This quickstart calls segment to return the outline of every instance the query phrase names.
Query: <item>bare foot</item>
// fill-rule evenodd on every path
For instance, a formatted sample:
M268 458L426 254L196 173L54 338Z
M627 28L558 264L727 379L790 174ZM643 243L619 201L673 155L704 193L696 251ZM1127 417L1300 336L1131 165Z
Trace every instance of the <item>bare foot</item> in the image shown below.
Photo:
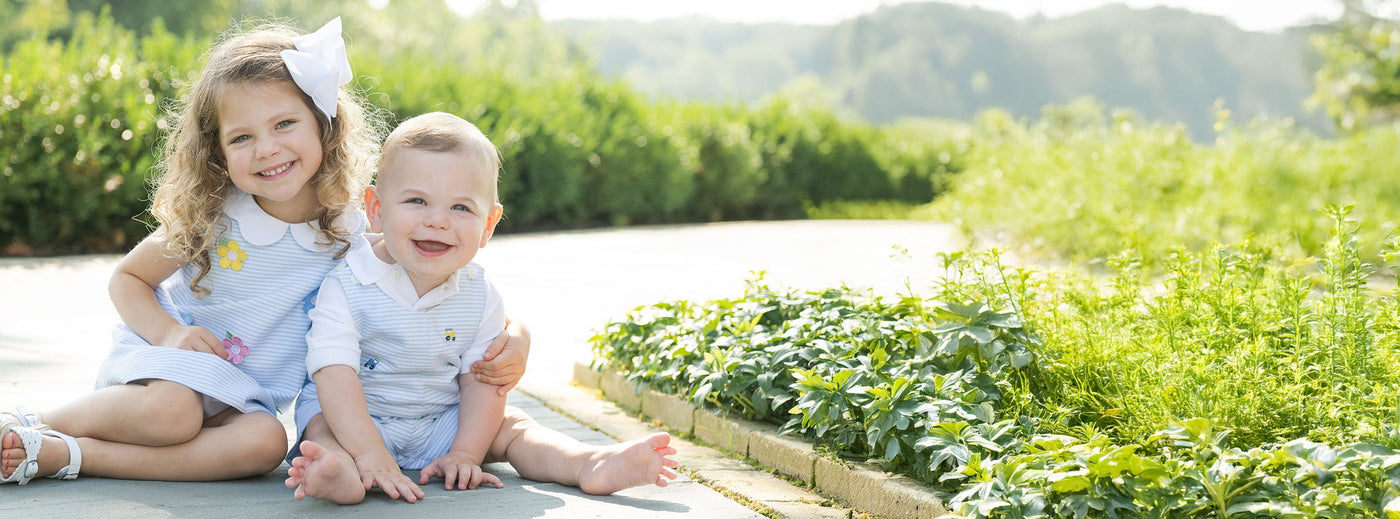
M678 467L678 461L669 457L678 451L669 445L671 439L668 433L656 433L641 439L606 447L591 457L579 473L579 486L586 494L605 495L629 488L650 484L666 487L668 480L678 477L671 468Z
M325 499L341 505L359 503L364 499L366 492L364 485L356 471L354 462L346 454L333 452L312 441L303 441L301 445L302 456L295 458L288 472L289 476L285 482L287 487L295 489L294 496L297 500L309 497Z
M59 469L67 465L68 459L67 445L60 439L50 436L43 436L39 456L39 469L35 477L43 477L55 475ZM13 431L7 431L0 440L0 477L8 477L13 474L26 457L26 451L18 434Z

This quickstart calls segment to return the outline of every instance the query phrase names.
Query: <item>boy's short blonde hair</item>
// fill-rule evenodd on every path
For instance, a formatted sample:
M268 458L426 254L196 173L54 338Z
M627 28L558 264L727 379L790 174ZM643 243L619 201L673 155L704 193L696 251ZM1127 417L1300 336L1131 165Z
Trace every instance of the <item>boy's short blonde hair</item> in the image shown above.
M391 163L396 153L408 149L440 153L461 153L470 160L481 160L482 166L489 169L491 177L490 186L492 203L498 202L497 189L501 159L498 150L477 126L455 115L443 112L433 112L413 117L400 124L386 139L381 155L380 170L381 178L387 165Z

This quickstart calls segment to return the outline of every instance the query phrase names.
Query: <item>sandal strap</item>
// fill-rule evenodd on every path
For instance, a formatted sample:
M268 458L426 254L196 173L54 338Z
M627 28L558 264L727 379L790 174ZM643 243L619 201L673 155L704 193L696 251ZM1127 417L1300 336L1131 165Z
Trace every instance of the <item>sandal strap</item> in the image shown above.
M70 460L69 464L59 469L56 474L47 477L54 479L72 480L78 477L82 461L82 455L75 437L50 429L41 430L42 435L55 437L64 441L68 447Z
M42 445L42 432L37 429L21 425L18 421L0 417L5 423L0 429L0 439L5 434L12 431L19 437L25 449L25 458L9 477L0 478L0 483L6 483L17 482L20 486L27 485L38 473L38 455Z
M16 406L14 412L10 414L17 418L21 424L27 427L38 429L47 429L50 427L41 421L36 413L29 412L20 406Z

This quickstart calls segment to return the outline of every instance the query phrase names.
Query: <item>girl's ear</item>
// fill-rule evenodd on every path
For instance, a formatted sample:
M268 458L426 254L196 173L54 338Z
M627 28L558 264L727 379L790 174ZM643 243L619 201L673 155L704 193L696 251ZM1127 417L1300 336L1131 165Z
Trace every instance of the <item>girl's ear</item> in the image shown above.
M383 233L380 215L381 207L381 200L377 194L376 186L370 186L365 189L364 198L365 209L369 224L369 232L376 233Z

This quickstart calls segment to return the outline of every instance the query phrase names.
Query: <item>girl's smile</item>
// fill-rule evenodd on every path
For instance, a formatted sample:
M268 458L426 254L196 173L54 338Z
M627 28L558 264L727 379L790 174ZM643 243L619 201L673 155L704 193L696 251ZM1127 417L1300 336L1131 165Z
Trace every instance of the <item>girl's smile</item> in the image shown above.
M271 169L256 173L258 176L267 179L279 178L284 174L289 171L296 161L289 161Z

